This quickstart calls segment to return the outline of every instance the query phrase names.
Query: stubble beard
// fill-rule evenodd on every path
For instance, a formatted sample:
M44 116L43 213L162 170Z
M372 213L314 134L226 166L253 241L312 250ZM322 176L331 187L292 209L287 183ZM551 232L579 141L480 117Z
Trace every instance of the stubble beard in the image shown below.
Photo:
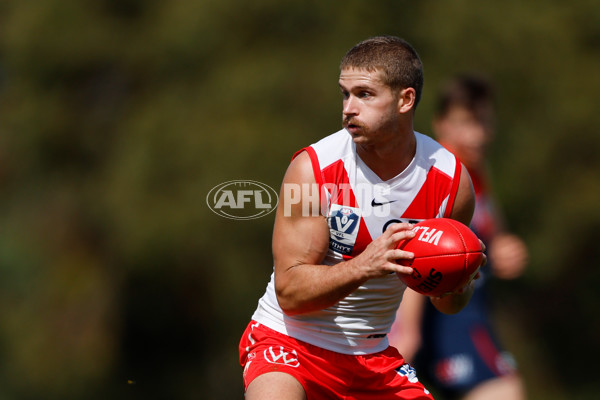
M362 144L369 147L376 144L382 139L385 143L389 140L393 140L394 134L397 130L399 125L398 119L388 115L388 116L381 119L375 128L368 125L360 121L353 117L343 118L343 126L350 134L356 144Z

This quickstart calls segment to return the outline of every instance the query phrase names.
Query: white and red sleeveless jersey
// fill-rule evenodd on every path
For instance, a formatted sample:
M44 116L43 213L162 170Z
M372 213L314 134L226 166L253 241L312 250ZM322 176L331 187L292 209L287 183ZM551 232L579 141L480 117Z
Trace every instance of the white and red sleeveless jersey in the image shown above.
M455 156L429 137L416 132L416 155L406 169L390 180L382 181L359 157L350 134L342 130L302 150L309 154L317 184L321 187L323 211L327 218L330 230L330 245L323 264L332 265L353 257L362 252L369 243L383 232L389 224L396 222L417 222L426 218L449 217L460 179L460 165ZM369 280L345 298L327 309L293 316L285 315L280 308L275 293L273 274L265 292L252 318L270 328L308 343L333 351L346 354L367 354L381 351L388 347L387 335L393 322L405 288L395 273L384 277Z

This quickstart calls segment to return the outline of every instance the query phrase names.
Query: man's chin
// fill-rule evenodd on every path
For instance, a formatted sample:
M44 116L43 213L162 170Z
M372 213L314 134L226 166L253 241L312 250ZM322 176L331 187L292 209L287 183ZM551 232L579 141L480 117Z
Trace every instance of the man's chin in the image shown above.
M347 130L347 131L350 135L355 143L362 140L363 136L355 132L352 132Z
M352 139L354 144L358 145L362 145L362 146L370 144L367 138L365 136L356 134L351 134Z
M364 130L360 127L356 126L347 126L343 128L354 138L362 136L362 131Z

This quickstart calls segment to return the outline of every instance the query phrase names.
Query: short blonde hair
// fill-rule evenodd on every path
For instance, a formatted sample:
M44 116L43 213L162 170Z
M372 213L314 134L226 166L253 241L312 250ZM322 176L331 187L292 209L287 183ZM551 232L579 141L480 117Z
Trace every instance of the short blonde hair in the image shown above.
M416 93L415 108L421 97L424 82L423 65L416 51L409 43L402 39L394 36L377 36L365 40L357 44L345 54L340 63L340 70L351 68L365 69L369 71L377 70L382 72L383 83L393 89L414 88Z

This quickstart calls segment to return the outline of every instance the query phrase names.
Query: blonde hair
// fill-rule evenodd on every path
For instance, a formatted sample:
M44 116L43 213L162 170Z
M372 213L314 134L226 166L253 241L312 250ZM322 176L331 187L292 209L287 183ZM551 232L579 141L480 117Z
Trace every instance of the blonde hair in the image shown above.
M414 88L416 93L415 108L421 97L424 82L423 65L416 51L409 43L402 39L394 36L377 36L362 41L349 50L342 59L340 65L340 70L351 68L364 69L370 71L381 71L383 83L393 89Z

